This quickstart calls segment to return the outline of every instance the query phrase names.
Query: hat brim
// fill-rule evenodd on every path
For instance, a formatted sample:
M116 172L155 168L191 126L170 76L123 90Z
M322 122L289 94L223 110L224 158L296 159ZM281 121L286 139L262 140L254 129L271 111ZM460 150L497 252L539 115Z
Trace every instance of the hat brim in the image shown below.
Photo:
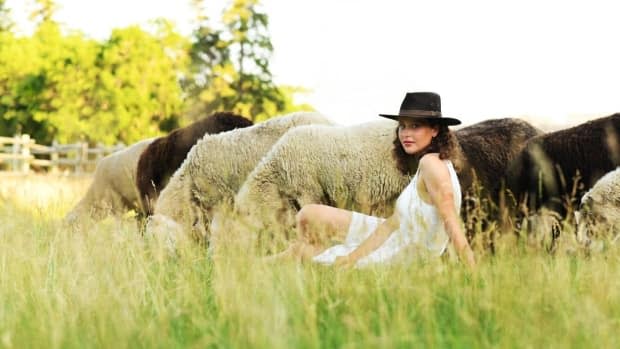
M424 120L430 123L434 124L449 125L447 126L457 125L461 124L461 121L455 118L445 117L437 117L421 116L401 115L379 114L379 116L387 118L394 120L398 120L401 117L406 117L412 119L417 119Z

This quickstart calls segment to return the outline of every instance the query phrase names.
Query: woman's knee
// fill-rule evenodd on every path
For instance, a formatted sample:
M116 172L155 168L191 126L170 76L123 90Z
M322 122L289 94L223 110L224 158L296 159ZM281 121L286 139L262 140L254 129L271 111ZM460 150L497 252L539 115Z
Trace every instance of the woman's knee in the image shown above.
M296 223L297 227L303 227L307 226L310 222L315 222L320 219L322 208L323 205L317 204L307 204L302 207L296 216Z
M340 209L326 205L316 204L308 204L301 208L296 217L296 223L298 231L305 240L313 241L325 235L332 236L335 234L345 233L350 223L351 217L351 211Z

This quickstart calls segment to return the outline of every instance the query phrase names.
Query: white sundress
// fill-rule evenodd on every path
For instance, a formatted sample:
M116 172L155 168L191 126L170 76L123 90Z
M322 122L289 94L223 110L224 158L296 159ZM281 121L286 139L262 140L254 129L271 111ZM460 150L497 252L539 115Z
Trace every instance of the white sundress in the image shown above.
M396 210L399 216L399 229L393 231L386 241L374 251L357 261L356 267L361 267L373 264L387 263L392 262L400 252L406 253L411 245L429 256L440 256L446 248L449 241L449 237L446 232L442 221L436 207L425 202L420 198L417 188L418 170L411 181L397 199L396 204ZM353 212L352 219L344 242L329 248L313 258L314 262L325 264L333 264L337 256L343 256L347 255L357 248L385 219L356 212ZM461 205L461 190L457 175L450 160L444 160L449 169L454 195L454 208L458 215Z

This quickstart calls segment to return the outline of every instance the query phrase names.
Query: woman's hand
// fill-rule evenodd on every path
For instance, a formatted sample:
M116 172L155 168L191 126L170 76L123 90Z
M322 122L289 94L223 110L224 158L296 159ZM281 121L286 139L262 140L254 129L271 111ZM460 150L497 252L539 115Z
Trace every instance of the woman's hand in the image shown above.
M352 268L357 262L357 261L367 256L381 246L391 234L394 231L399 228L399 218L397 212L395 212L375 229L358 247L346 256L337 257L334 263L335 266L342 268Z
M470 271L474 271L476 268L476 264L473 251L469 245L467 245L467 246L463 248L464 249L460 251L459 256L464 263L466 264Z
M342 268L346 269L351 268L355 265L356 261L348 255L344 256L340 256L336 257L334 264L335 267Z

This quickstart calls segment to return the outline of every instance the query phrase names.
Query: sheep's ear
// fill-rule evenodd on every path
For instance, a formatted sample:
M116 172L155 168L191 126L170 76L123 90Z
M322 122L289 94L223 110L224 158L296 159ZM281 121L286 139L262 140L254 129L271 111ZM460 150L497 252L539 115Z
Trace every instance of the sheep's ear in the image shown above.
M586 195L585 194L580 202L579 209L580 210L588 209L592 207L593 200L591 195L589 191Z

